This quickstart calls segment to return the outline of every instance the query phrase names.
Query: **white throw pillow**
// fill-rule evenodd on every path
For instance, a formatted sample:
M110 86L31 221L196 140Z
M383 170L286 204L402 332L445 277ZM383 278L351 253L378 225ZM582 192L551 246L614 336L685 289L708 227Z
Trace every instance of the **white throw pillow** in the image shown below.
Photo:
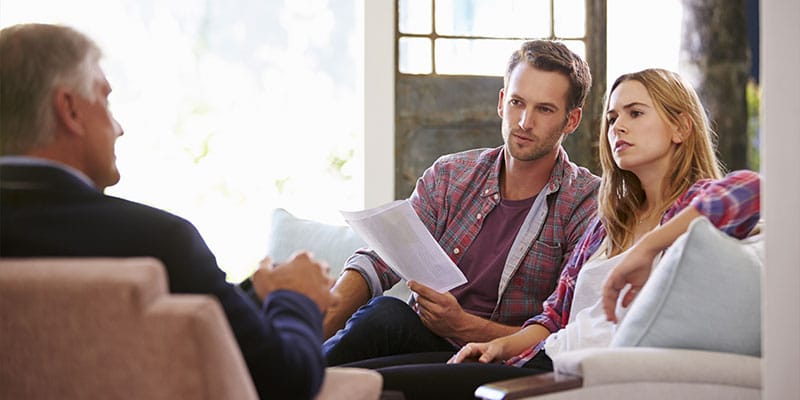
M312 253L316 259L323 260L329 264L333 277L338 276L346 260L359 248L366 247L366 243L346 225L334 225L298 218L282 208L276 208L272 214L271 221L270 238L267 253L275 262L287 261L295 252L306 250Z
M295 252L306 250L312 253L316 259L323 260L329 264L331 277L337 278L341 273L345 262L357 249L367 247L366 243L348 225L334 225L298 218L282 208L278 208L273 211L271 219L270 236L267 253L276 263L288 260ZM410 291L403 281L384 293L405 300L409 298Z
M688 231L676 240L658 264L618 328L611 347L655 347L706 350L761 356L761 307L760 286L763 263L763 233L741 241L730 237L712 225L707 218L698 218L690 224Z

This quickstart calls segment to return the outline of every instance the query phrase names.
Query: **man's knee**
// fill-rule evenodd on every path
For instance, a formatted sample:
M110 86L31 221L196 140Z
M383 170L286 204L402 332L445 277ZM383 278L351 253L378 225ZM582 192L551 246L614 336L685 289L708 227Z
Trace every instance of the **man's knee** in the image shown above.
M390 296L380 296L372 299L367 303L367 307L379 309L385 311L392 311L409 314L413 312L408 304L404 301L398 298Z
M346 329L351 329L356 325L373 325L377 324L380 327L389 327L396 324L403 325L408 318L418 318L416 314L407 303L397 298L389 296L380 296L370 300L367 304L361 307L346 324Z

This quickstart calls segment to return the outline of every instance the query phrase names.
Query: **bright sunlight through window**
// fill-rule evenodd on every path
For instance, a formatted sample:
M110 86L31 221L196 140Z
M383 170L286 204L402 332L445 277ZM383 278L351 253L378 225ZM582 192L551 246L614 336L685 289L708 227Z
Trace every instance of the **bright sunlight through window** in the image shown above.
M24 22L60 23L75 27L93 38L106 53L102 65L114 90L111 96L112 110L126 133L117 143L117 157L123 180L107 193L171 211L195 223L232 282L243 279L266 253L270 212L274 207L283 207L300 216L325 221L342 221L336 210L361 208L361 99L358 91L362 53L360 4L352 1L300 0L271 1L251 0L164 1L152 0L75 0L71 1L3 0L0 4L0 24L4 26Z

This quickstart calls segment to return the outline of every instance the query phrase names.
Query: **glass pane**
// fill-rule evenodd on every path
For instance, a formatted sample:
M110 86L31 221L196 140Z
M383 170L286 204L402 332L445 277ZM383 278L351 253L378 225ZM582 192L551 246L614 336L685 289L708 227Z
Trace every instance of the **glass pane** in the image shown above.
M399 72L409 74L428 74L432 73L431 47L431 40L427 38L400 37L399 42Z
M400 33L413 34L428 34L432 33L432 22L431 18L432 12L432 0L399 0L398 5L399 29Z
M510 38L541 38L550 36L550 27L551 17L549 0L436 0L436 31L438 35L476 36Z
M639 0L614 0L607 3L607 80L609 84L622 74L637 71L644 68L657 67L678 71L680 64L681 33L683 5L679 0L652 2L643 2ZM639 18L640 15L653 15L659 18Z
M507 62L512 53L520 46L521 41L517 40L482 39L436 39L436 70L437 74L454 75L470 75L503 76Z
M563 42L567 47L578 55L586 61L586 46L584 41L580 40L564 40Z
M585 36L585 0L559 0L554 2L554 25L556 37L565 38L580 38Z

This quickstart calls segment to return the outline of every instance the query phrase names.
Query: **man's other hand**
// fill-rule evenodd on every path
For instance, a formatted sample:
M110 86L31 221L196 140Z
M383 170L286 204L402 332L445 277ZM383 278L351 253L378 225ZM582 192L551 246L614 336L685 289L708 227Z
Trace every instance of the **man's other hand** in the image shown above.
M306 252L302 252L295 255L285 264L274 265L269 257L262 260L259 267L252 276L253 282L256 293L262 301L271 293L277 290L288 290L297 292L304 295L314 301L323 313L331 306L335 305L338 301L338 296L330 291L334 281L329 275L329 268L326 263L314 260L312 255Z

